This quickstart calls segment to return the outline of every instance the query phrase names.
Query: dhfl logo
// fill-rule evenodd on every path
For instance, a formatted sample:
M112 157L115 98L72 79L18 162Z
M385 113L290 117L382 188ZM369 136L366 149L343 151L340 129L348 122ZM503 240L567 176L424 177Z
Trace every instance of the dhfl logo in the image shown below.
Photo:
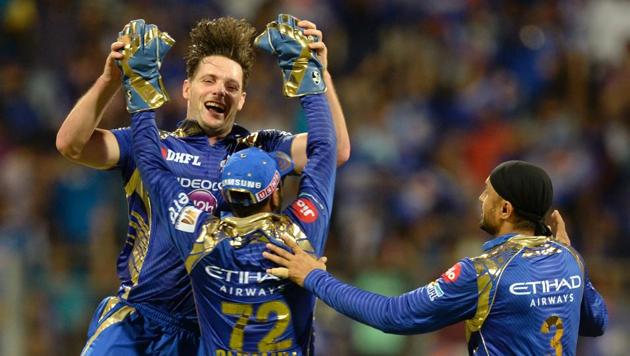
M290 206L296 216L302 221L307 223L311 223L317 220L318 216L318 211L313 203L309 199L305 198L299 198Z
M217 200L214 195L206 190L202 189L198 189L191 191L188 195L189 199L193 204L193 206L201 210L212 214L217 206Z
M454 282L459 278L461 271L461 266L459 262L453 266L449 269L443 274L440 276L447 282Z
M176 152L162 146L161 151L163 158L167 161L171 161L184 164L191 164L195 166L200 166L201 164L199 156L193 155L188 153Z

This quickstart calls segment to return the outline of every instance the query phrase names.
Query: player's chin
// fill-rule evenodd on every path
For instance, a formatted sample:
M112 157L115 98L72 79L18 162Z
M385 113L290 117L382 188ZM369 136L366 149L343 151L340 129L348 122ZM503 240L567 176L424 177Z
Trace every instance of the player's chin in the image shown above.
M203 116L203 122L205 127L212 129L218 129L225 125L225 116L222 114L215 113L211 112L206 112Z

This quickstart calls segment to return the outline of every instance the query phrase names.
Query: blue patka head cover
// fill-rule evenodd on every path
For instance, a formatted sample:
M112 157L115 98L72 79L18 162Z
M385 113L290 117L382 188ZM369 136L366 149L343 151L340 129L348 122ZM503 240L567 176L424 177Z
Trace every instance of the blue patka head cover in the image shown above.
M255 147L252 147L235 153L228 159L224 167L221 175L222 191L224 196L229 203L238 203L246 206L260 202L272 195L279 185L282 178L293 171L294 165L290 157L284 153L279 151L273 152L267 152ZM246 192L249 198L237 200L232 196L231 192Z

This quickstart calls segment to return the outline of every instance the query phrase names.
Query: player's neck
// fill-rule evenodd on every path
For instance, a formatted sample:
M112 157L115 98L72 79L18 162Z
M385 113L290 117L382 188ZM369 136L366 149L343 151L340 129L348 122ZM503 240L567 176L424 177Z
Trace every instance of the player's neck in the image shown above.
M534 235L534 229L530 229L516 228L513 224L505 222L501 227L500 227L498 232L497 232L496 236L500 236L512 233L514 234L518 234L532 236Z
M227 136L227 133L217 135L215 134L212 135L208 134L208 140L210 145L214 145L215 144L219 141L223 139Z

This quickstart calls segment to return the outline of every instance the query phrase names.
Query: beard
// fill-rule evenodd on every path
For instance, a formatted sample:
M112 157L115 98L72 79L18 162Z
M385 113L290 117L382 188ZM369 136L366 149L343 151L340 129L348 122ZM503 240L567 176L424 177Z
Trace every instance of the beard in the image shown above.
M493 236L495 236L498 232L498 226L497 226L487 219L485 215L483 213L480 221L479 226L483 231L484 231L488 233Z

